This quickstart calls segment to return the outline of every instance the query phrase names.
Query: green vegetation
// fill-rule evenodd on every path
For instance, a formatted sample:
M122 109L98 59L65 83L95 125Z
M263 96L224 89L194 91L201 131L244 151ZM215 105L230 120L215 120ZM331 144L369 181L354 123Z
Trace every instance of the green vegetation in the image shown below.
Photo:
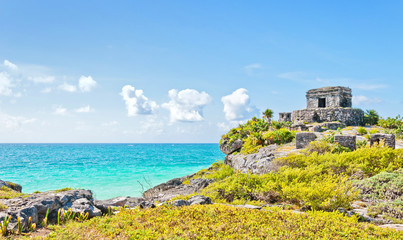
M271 122L271 118L273 117L273 113L275 113L270 109L266 109L262 114L263 116L263 120L264 118L267 122Z
M275 164L279 166L279 170L275 173L270 173L259 175L239 173L235 171L231 173L223 163L216 163L216 172L227 172L221 175L226 177L211 184L201 191L203 195L211 197L214 202L219 202L236 204L245 203L285 203L316 210L335 210L340 207L349 208L351 203L358 198L359 191L352 184L351 179L369 177L373 176L383 171L391 171L402 168L403 162L403 150L378 146L376 147L364 147L353 152L334 153L326 151L320 154L314 151L301 154L293 154L283 158L275 160Z
M1 234L4 236L6 236L8 234L8 230L7 230L9 222L11 221L11 216L6 216L8 217L5 217L4 221L1 221L0 226L1 230Z
M398 117L392 118L389 117L386 119L381 118L378 123L378 125L389 130L385 131L388 133L395 134L396 138L403 139L403 117L400 117L400 114Z
M328 137L330 138L326 138L319 140L310 142L310 143L303 151L303 153L310 154L314 153L315 152L319 154L332 153L350 152L351 150L348 148L342 146L337 143L335 143L332 137Z
M357 130L357 132L361 135L366 135L368 133L366 129L363 127L359 127Z
M365 223L358 223L357 217L346 217L336 212L329 213L325 212L309 212L305 214L296 214L289 211L283 211L278 208L269 208L262 211L219 205L205 205L181 207L164 206L142 210L137 208L132 210L122 209L116 215L90 219L82 223L70 222L64 227L55 226L55 231L50 234L48 239L317 239L321 238L326 239L387 239L399 239L403 238L403 232L378 227Z
M62 188L54 191L57 192L55 193L62 192L72 190L73 190L73 188L65 187L66 188Z
M359 181L353 182L361 191L361 195L360 197L370 202L374 203L374 205L369 207L369 214L374 217L378 215L382 215L388 219L396 223L403 223L403 168L393 172L382 172L372 177Z
M230 144L239 139L243 141L243 145L241 151L242 154L248 154L255 153L261 148L268 145L273 144L282 144L290 142L295 138L295 131L290 131L284 127L289 127L290 123L284 123L273 121L273 124L271 121L272 111L269 109L262 113L264 114L263 119L257 118L255 117L250 120L244 124L241 124L237 127L230 130L227 134L223 135L220 141L220 145L224 139L228 139Z
M364 115L364 124L373 125L377 125L380 118L379 119L379 114L374 110L366 110L366 111Z
M5 186L2 186L0 189L0 199L9 199L18 197L24 195L23 193L17 192Z
M9 206L3 205L0 201L0 211L6 210L8 207Z

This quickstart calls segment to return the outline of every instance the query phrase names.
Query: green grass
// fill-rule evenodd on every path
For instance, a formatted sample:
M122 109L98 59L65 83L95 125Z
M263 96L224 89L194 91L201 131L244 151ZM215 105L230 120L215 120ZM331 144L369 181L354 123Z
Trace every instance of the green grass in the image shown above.
M55 231L50 234L47 239L403 239L403 232L378 227L365 223L359 223L357 217L346 217L336 212L309 212L305 214L298 214L274 208L259 211L220 205L204 205L181 207L164 206L142 210L138 209L128 210L123 208L117 215L94 218L82 223L70 222L65 226L54 226Z
M73 188L65 187L66 188L62 188L54 191L57 192L55 193L62 192L72 190L73 190Z
M0 199L9 199L18 197L24 195L23 193L17 192L12 190L12 189L5 187L7 186L2 186L0 189Z

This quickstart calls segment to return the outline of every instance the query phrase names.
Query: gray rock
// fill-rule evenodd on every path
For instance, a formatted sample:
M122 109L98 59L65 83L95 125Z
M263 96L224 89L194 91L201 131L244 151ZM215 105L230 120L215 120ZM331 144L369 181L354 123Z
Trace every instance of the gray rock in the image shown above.
M252 209L261 210L262 208L262 206L247 205L235 205L235 207L245 208L248 209Z
M154 208L156 207L153 202L147 201L142 201L139 205L140 208L145 209L150 208Z
M200 205L211 204L211 199L208 197L201 195L198 195L190 197L188 201L190 205L194 205L196 204Z
M0 218L6 216L11 215L12 217L9 227L10 230L16 230L17 226L17 217L20 217L24 227L24 230L27 230L28 220L30 216L33 223L39 224L45 217L47 211L49 210L48 222L57 222L57 213L60 208L65 209L72 208L74 212L89 212L89 217L100 216L101 214L101 210L94 206L93 201L92 192L88 190L80 190L72 190L60 192L49 191L49 192L38 193L27 196L10 199L2 200L2 204L8 207L1 213Z
M221 142L219 146L220 151L227 155L232 153L242 148L243 143L242 140L239 139L232 143L230 141L228 138L224 138Z
M90 218L98 216L101 216L102 214L101 210L95 207L91 201L85 198L80 198L73 202L72 206L71 207L73 212L80 213L88 213L88 217Z
M178 199L180 200L175 200L170 203L170 205L179 207L182 206L187 206L191 204L187 201L182 199Z
M4 186L15 191L20 192L22 191L22 186L18 184L6 181L4 181L0 180L0 188Z
M305 148L310 142L314 141L317 137L315 133L309 132L299 132L297 133L296 134L296 138L295 136L296 142L296 148L299 149Z
M350 216L355 215L359 216L359 217L361 221L372 222L385 222L385 220L380 218L373 218L368 215L368 213L367 209L363 208L365 209L354 209L350 211L347 212L347 216Z
M248 171L254 174L261 174L266 173L272 171L276 169L272 162L275 157L276 157L276 153L277 145L273 144L259 149L257 153L253 154L244 155L240 154L236 154L226 155L224 163L235 169L240 171L243 173L248 173Z
M211 183L215 181L212 179L207 179L197 178L195 179L191 179L190 182L190 186L194 188L196 192L206 187Z
M191 179L195 175L194 174L179 178L173 179L165 183L156 186L146 191L143 195L144 198L153 201L158 201L163 202L167 201L172 198L179 195L187 195L192 194L199 191L207 186L215 180L211 179ZM191 184L182 184L183 181L190 178L190 183Z

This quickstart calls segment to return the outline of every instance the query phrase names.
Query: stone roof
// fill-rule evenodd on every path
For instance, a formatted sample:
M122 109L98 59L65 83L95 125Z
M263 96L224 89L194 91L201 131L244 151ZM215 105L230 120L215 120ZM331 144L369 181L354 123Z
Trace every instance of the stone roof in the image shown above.
M308 91L307 90L307 94L313 94L321 92L347 92L351 93L351 89L347 87L338 86L335 86L331 87L325 87L314 89L312 89Z

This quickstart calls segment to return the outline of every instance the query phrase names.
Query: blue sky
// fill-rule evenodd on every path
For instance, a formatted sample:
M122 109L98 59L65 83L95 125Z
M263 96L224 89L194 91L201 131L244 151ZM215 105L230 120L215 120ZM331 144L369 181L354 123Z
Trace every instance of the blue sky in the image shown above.
M0 0L0 142L216 142L228 128L268 108L274 109L276 119L279 113L305 108L305 92L312 88L341 85L351 87L354 95L353 107L376 110L383 116L395 116L403 113L403 72L402 68L403 44L403 3L399 1L277 1L17 1Z

